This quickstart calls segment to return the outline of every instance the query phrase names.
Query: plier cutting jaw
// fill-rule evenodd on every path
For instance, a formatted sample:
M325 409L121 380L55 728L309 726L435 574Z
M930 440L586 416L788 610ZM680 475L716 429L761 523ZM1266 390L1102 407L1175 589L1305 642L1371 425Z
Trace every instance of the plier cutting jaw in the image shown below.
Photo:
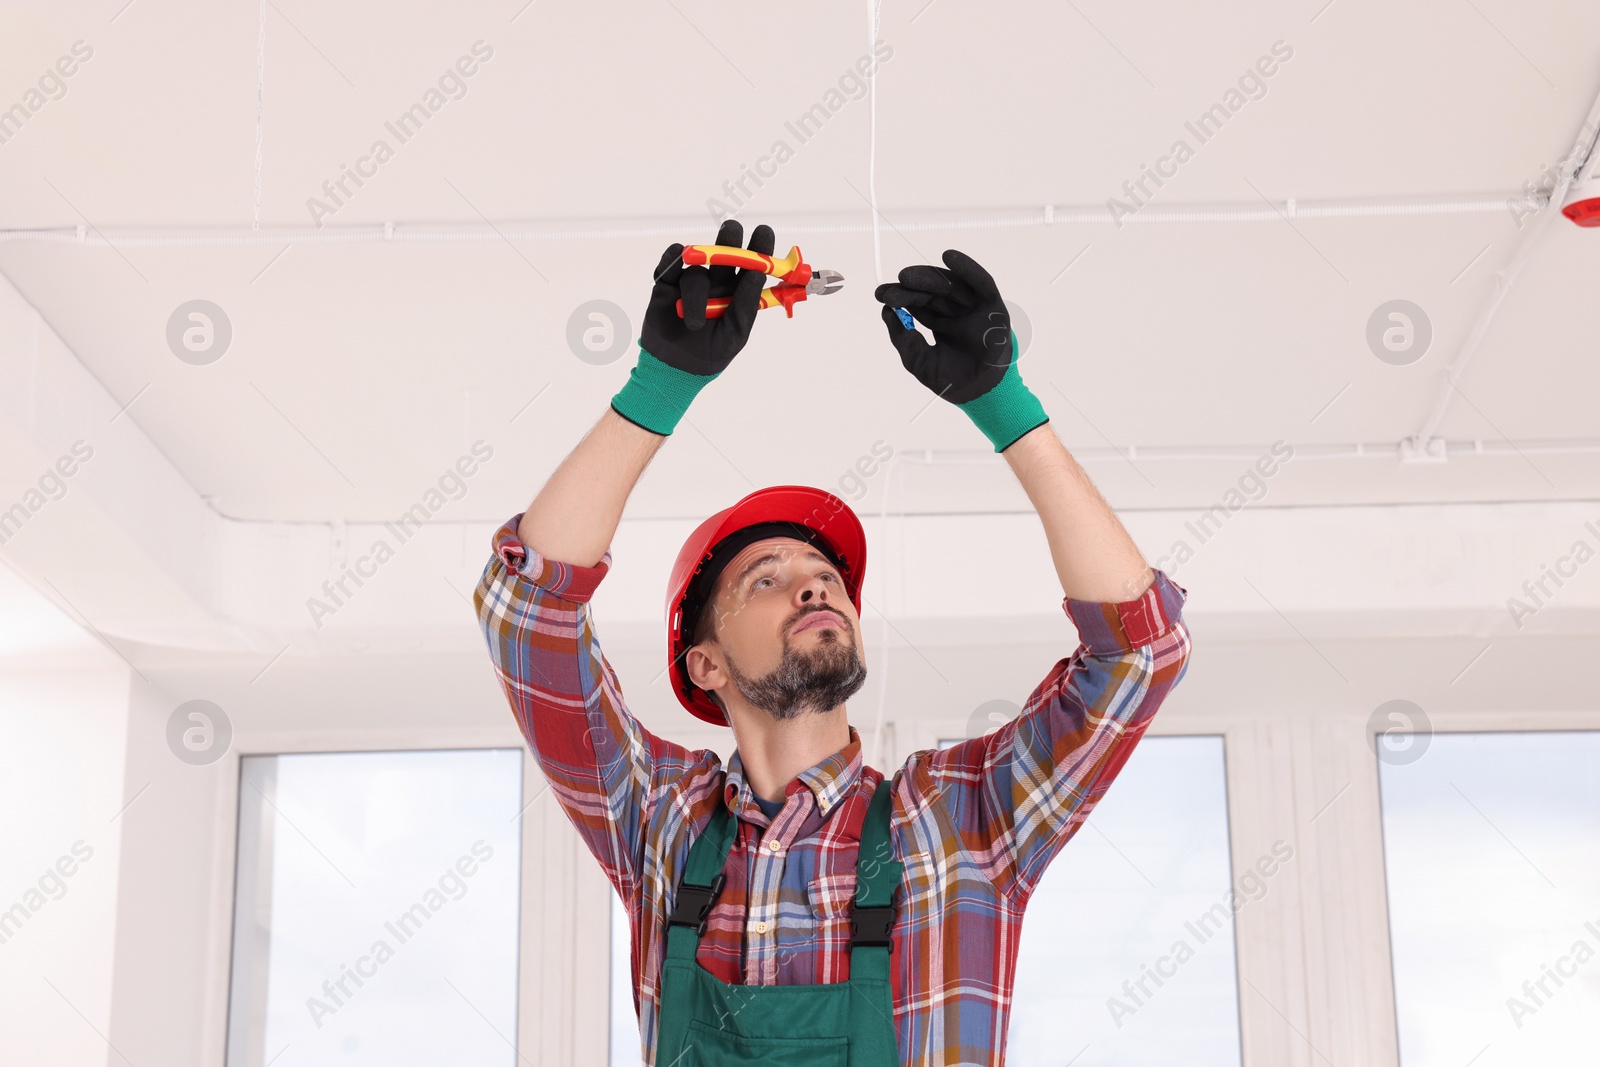
M755 270L778 279L778 284L763 289L757 310L781 306L792 319L793 305L812 295L829 295L842 289L843 275L836 271L815 268L804 262L800 248L794 246L786 256L780 258L734 246L694 245L683 248L682 259L684 265L729 266ZM732 300L727 297L712 297L707 300L706 315L708 319L722 317ZM683 318L683 303L681 299L675 304L678 316Z

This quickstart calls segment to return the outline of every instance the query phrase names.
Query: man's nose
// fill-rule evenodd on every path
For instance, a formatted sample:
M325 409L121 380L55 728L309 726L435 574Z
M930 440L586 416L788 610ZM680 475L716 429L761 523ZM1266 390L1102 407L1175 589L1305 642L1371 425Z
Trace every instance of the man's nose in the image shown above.
M799 594L800 604L808 604L814 599L821 603L828 604L826 585L818 575L802 585Z

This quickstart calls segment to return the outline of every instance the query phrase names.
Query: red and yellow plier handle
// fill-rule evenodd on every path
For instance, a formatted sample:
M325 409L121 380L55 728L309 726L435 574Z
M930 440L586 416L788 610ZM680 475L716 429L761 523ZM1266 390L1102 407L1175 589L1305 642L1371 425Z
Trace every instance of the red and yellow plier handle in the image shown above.
M782 258L734 246L694 245L683 248L682 259L684 265L727 266L755 270L778 279L778 284L763 289L757 310L782 306L790 318L793 314L793 305L806 299L808 295L823 295L835 292L842 287L842 274L828 270L815 270L805 262L799 248L795 246ZM723 316L731 302L729 297L712 297L707 300L706 315L708 319ZM681 299L675 304L679 317L683 317L683 303Z

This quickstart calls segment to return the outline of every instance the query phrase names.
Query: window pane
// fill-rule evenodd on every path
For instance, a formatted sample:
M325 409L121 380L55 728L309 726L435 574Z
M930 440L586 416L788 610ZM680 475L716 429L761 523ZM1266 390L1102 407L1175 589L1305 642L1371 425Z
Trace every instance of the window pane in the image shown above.
M1401 1058L1404 1067L1496 1067L1593 1062L1595 1030L1600 1019L1600 732L1436 734L1414 762L1385 759L1379 763L1391 942Z
M513 1064L515 1039L522 760L520 749L245 756L241 761L239 842L227 1064L231 1067L262 1067L283 1054L282 1065L381 1063L394 1067L440 1063Z
M1142 738L1103 801L1046 870L1025 911L1017 969L1007 1059L1017 1067L1237 1067L1241 1060L1233 916L1236 909L1266 895L1281 862L1293 855L1286 845L1241 877L1237 894L1231 894L1223 738L1203 736Z

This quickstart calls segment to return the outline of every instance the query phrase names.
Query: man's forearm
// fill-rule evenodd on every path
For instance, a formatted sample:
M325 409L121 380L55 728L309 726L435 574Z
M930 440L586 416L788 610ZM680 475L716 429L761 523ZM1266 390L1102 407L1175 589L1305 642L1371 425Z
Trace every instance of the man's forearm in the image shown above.
M1146 591L1155 577L1123 525L1047 422L1025 434L1002 453L1030 498L1043 523L1058 576L1065 594L1075 599L1106 602L1134 601Z
M558 467L523 514L518 529L519 540L549 559L581 566L595 566L610 546L629 495L652 457L666 439L624 419L608 406L600 419Z

